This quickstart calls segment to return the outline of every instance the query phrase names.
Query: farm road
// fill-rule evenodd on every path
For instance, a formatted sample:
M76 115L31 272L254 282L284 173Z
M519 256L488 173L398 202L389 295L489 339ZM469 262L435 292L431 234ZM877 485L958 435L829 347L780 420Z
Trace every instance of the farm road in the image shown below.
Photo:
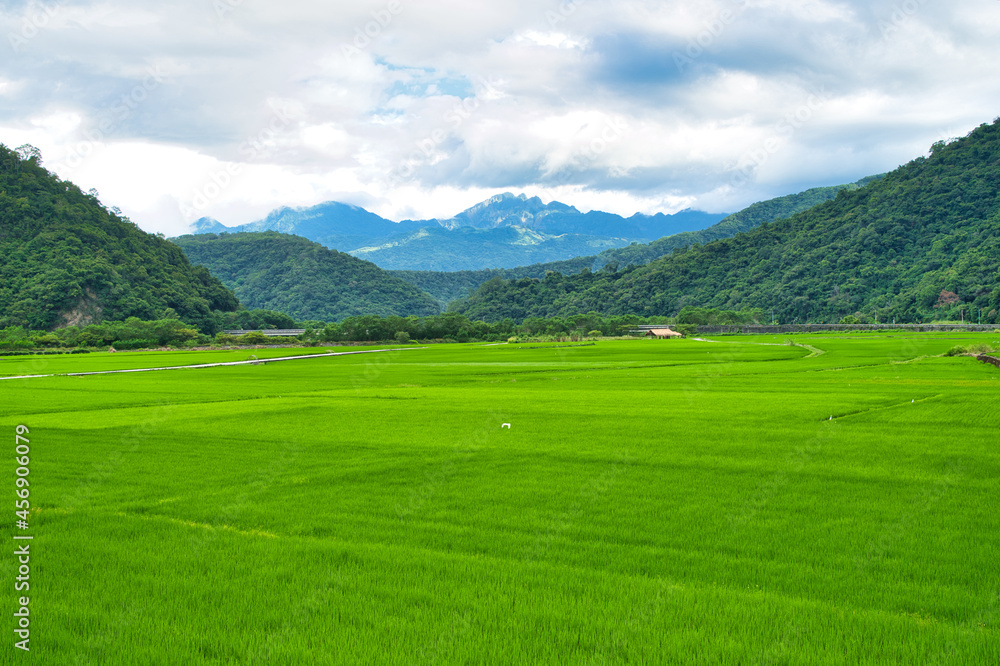
M275 362L346 355L378 353L384 352L426 349L426 347L417 347L415 348L402 348L339 352L333 352L317 354L238 361L177 366L134 369L127 369L72 373L62 373L0 377L0 380L38 378L61 376L81 376L128 373L191 369L271 363Z

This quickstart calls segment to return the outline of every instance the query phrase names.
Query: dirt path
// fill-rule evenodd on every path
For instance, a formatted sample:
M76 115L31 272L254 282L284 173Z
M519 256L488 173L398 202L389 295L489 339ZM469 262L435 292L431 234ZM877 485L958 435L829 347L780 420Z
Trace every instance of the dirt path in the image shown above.
M241 361L176 366L149 368L112 370L102 371L71 373L61 373L37 375L0 377L0 380L37 378L61 376L83 376L128 373L192 369L246 365L256 365L276 362L346 355L378 353L384 352L426 349L426 347L418 347L416 348L399 348L341 352L334 352L296 356L269 358Z

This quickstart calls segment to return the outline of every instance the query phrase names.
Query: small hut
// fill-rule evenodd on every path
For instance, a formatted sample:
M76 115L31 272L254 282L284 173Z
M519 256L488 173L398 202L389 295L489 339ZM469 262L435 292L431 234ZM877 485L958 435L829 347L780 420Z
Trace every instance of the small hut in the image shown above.
M667 339L684 337L681 333L674 331L669 328L661 328L657 329L652 329L646 332L645 338Z

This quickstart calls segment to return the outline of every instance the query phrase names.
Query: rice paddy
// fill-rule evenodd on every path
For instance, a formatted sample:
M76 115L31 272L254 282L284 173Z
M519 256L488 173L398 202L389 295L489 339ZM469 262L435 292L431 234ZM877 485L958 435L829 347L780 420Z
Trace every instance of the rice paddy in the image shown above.
M1000 664L1000 450L997 437L999 369L967 357L940 356L957 344L992 343L997 334L809 335L804 337L722 337L704 341L601 341L594 345L432 345L423 349L165 372L70 376L65 373L233 361L346 349L96 354L0 360L0 376L56 375L0 381L0 426L10 434L8 544L14 534L15 426L30 428L31 591L4 594L9 640L0 663L69 664L609 664L614 663L721 664ZM31 651L13 648L17 596L30 593ZM17 559L9 553L0 559L5 581L17 577Z

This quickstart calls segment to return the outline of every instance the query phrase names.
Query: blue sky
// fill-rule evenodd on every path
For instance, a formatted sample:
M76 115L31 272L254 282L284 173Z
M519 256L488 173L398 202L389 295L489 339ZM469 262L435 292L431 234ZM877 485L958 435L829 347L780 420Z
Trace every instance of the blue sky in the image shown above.
M455 0L388 0L321 3L292 0L181 0L170 2L0 2L0 142L12 147L28 142L40 148L47 168L87 189L96 188L106 206L118 206L144 229L173 235L203 215L234 225L261 218L279 205L304 206L332 199L363 206L390 219L448 217L498 192L510 191L621 214L670 212L689 207L715 212L733 211L759 200L890 170L926 152L932 142L962 135L999 115L1000 1L948 3L932 0L838 2L833 0L557 1L459 2Z

